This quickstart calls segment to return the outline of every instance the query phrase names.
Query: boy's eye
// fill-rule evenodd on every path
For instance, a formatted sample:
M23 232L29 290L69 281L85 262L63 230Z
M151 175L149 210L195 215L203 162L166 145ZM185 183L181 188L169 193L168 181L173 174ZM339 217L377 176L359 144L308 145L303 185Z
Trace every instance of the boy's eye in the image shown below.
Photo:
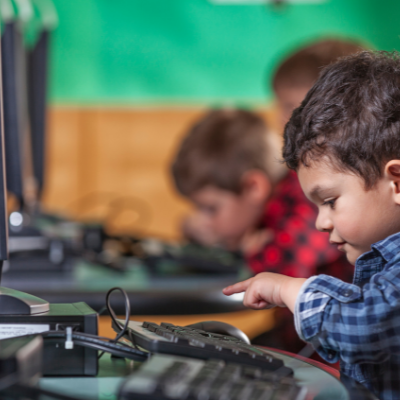
M337 199L329 199L331 200L327 200L322 203L323 206L328 205L330 206L330 208L334 209L335 201Z

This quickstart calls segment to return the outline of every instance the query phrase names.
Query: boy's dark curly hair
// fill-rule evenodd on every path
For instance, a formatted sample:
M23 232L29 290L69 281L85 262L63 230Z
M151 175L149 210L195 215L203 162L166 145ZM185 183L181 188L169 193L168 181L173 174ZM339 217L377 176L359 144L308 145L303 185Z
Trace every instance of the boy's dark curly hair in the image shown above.
M299 107L295 110L285 128L284 137L283 158L289 168L296 170L302 165L308 167L310 162L327 158L340 171L350 171L364 179L366 189L372 188L382 174L383 165L391 159L400 159L400 52L378 52L364 51L357 54L346 57L325 68Z

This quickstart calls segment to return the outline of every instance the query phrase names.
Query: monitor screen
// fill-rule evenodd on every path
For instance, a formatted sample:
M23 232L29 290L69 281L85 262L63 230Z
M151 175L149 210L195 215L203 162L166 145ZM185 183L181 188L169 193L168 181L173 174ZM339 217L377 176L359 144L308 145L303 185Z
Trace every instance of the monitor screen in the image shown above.
M44 184L45 154L46 113L47 68L47 59L49 31L42 30L36 43L29 54L28 61L28 102L30 126L33 170L34 175L37 185L37 194L39 202L41 196Z
M8 258L8 250L7 241L8 237L7 208L7 202L6 195L7 191L6 187L5 164L5 150L4 127L3 102L3 96L2 83L3 81L2 70L0 67L0 266L0 279L1 277L1 272L3 261Z
M16 61L15 48L16 33L14 22L8 22L4 24L1 40L1 55L2 60L1 64L3 77L2 82L2 95L4 100L2 113L3 127L2 131L3 141L6 147L5 152L14 156L8 157L5 164L6 166L7 187L10 192L14 194L22 207L23 201L23 192L22 169L20 139L20 120L18 110Z

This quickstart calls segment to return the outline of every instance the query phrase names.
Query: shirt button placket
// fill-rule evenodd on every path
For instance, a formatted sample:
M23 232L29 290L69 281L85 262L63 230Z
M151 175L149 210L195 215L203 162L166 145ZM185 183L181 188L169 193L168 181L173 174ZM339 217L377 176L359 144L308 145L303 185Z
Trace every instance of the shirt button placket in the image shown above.
M353 291L351 290L347 290L347 289L343 291L342 294L344 297L350 297L353 293Z

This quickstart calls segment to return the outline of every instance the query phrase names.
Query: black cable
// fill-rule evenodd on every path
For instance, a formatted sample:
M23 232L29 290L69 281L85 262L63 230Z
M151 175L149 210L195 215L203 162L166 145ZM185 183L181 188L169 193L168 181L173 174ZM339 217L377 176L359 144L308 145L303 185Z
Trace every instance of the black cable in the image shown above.
M128 328L129 320L131 312L129 297L124 289L118 287L114 287L109 290L106 295L106 307L109 314L114 323L120 330L120 331L117 335L112 341L117 342L128 330L128 335L130 338L132 343L137 350L139 350L137 346L132 337ZM110 301L110 296L115 290L119 290L123 295L125 299L125 321L123 326L117 321L117 317L114 311L111 306ZM103 351L98 357L99 360L103 356L104 352Z
M144 352L138 348L130 331L128 328L131 311L129 297L124 289L117 287L113 287L106 293L106 307L116 327L120 329L120 331L114 339L106 338L83 333L72 332L72 337L75 341L80 340L88 347L95 348L102 352L98 356L99 360L104 354L104 352L108 352L116 356L128 358L140 361L147 359L148 353ZM125 320L123 325L118 321L115 313L110 304L110 295L117 290L123 294L125 301ZM65 337L66 333L63 331L51 331L43 333L42 337ZM134 347L129 346L121 342L117 345L112 346L112 343L116 344L126 333ZM107 344L103 343L100 339L107 340ZM85 345L80 342L76 344ZM123 345L124 349L120 349Z
M147 360L148 356L146 355L140 355L136 353L132 353L124 349L113 349L108 346L102 346L98 344L93 344L89 342L77 340L74 340L74 343L81 346L95 349L103 352L104 353L106 352L118 357L131 359L137 361L143 361ZM137 349L131 348L132 350L136 350Z
M148 353L142 351L132 347L123 343L119 343L103 342L103 341L78 335L72 335L73 342L80 345L97 349L101 351L106 351L112 353L118 352L119 357L122 354L126 354L127 358L136 359L140 361L147 359ZM66 335L54 334L44 336L44 338L53 338L66 337Z
M131 359L138 361L145 361L148 357L148 353L142 351L122 343L116 343L112 342L112 339L101 337L101 339L94 335L72 332L73 343L81 346L95 349L103 352L107 352L116 356ZM49 331L41 333L44 339L59 338L66 338L67 336L66 331Z
M134 338L130 329L128 329L130 314L131 313L129 297L125 290L118 287L116 287L109 290L106 296L106 306L109 313L114 323L117 328L122 329L118 334L114 340L116 341L120 338L127 333L130 341L134 347L138 350L140 350L136 343ZM116 315L111 306L109 302L109 297L114 290L119 290L124 295L126 308L125 309L126 313L125 320L123 327L121 325L117 320Z
M105 310L106 312L107 308L108 307L104 306L98 311L99 316L103 314L104 312Z
M112 340L117 341L127 332L131 310L129 298L125 290L118 287L114 287L109 290L106 295L106 306L109 313L114 323L120 330L117 336ZM125 321L123 326L118 322L117 317L115 313L110 304L110 296L115 290L119 290L124 296L125 300Z
M138 348L128 327L131 310L129 298L125 290L118 287L114 287L109 290L106 295L106 307L116 327L120 330L114 339L89 334L81 332L71 332L71 339L78 345L95 349L101 352L98 357L99 360L105 352L107 352L116 356L141 361L148 359L149 353L143 351ZM123 295L125 299L125 320L123 325L119 322L115 313L110 304L110 296L116 290L120 291ZM57 330L55 331L48 331L41 334L44 339L59 338L67 338L67 332ZM132 347L125 343L119 341L126 333L134 347ZM102 308L100 312L104 312Z
M97 360L101 360L99 359L104 355L105 351L102 351L99 355L98 353Z
M102 336L100 336L88 333L75 331L72 331L72 335L75 337L80 336L78 337L83 337L94 340L103 340L108 342L112 342L115 340L114 339ZM40 333L43 336L64 337L66 336L66 331L62 330L49 330L51 331L47 331ZM129 347L131 347L121 342L118 343Z

